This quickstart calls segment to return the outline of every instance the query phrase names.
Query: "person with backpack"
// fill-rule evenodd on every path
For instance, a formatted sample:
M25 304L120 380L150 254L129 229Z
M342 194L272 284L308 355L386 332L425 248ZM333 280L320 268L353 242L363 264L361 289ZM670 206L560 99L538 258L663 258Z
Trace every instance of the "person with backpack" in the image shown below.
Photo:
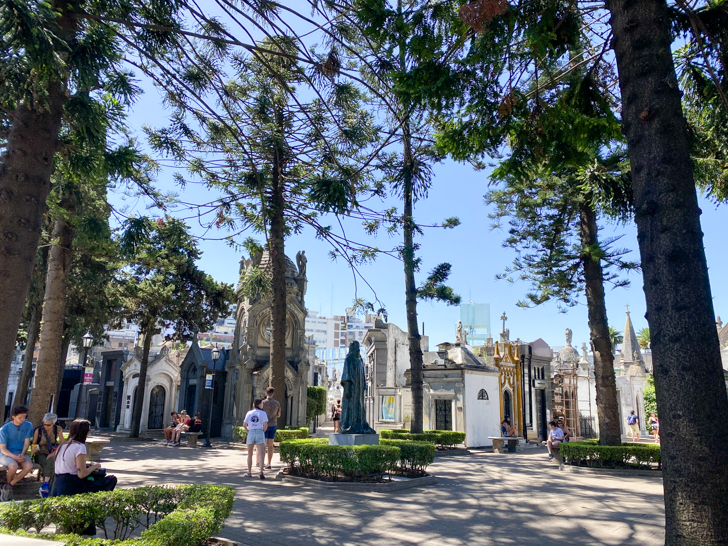
M61 426L57 424L57 415L53 413L47 413L43 418L43 423L34 430L31 450L34 462L42 466L43 470L44 481L39 490L41 497L45 498L49 497L55 472L55 455L58 448L65 440Z
M342 410L341 404L341 400L337 400L336 405L333 405L332 410L332 419L334 423L334 432L337 433L339 432L339 428Z
M639 423L639 419L634 410L632 410L627 418L628 424L631 430L632 440L634 442L639 442L640 434Z

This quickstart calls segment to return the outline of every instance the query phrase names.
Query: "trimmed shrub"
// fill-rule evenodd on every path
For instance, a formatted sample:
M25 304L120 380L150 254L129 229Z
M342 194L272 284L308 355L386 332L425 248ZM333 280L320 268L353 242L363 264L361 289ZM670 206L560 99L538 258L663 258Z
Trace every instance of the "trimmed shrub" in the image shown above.
M560 451L562 456L568 464L595 467L611 467L620 468L633 466L642 467L649 467L655 462L660 468L661 462L660 445L648 444L640 444L624 443L620 446L602 446L592 442L582 441L573 441L560 444Z
M343 478L352 481L365 481L370 478L381 481L385 473L389 473L396 469L400 456L400 451L398 447L381 445L345 446L330 446L326 438L316 439L285 441L280 444L280 455L281 461L288 465L293 473L298 475L320 479L335 481Z
M422 433L412 433L405 429L397 430L380 430L380 437L387 439L395 439L408 440L422 442L429 442L438 446L447 447L457 445L463 443L465 439L465 433L456 431L425 431Z
M275 440L279 442L284 441L300 439L307 439L309 435L309 427L285 427L287 428L277 430ZM244 427L233 427L233 438L245 444L247 437L247 431L245 431Z
M112 539L115 546L197 546L222 529L225 519L231 514L235 491L229 487L194 485L173 487L151 486L63 497L57 497L4 504L0 512L0 522L7 532L34 537L61 540L72 546L85 546L111 544ZM76 534L95 520L107 539L83 539ZM31 527L37 532L51 524L55 524L58 530L66 536L26 533ZM145 527L141 539L126 540L138 526Z
M317 416L326 413L327 395L326 388L322 386L309 386L307 389L307 398L306 415L308 423L312 423Z
M433 463L435 454L435 445L429 442L418 442L406 440L394 439L380 439L380 445L391 445L400 448L400 458L398 462L398 469L405 474L410 474L425 475L427 466Z

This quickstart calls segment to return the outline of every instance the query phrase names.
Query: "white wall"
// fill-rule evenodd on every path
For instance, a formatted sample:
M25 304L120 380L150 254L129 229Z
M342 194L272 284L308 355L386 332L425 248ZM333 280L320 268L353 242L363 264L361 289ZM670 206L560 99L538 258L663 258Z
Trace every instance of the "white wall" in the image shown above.
M500 398L498 382L498 374L468 373L466 370L464 380L464 415L466 438L465 443L466 447L492 446L492 440L488 440L488 436L500 436ZM485 401L477 399L480 389L485 389L490 400Z

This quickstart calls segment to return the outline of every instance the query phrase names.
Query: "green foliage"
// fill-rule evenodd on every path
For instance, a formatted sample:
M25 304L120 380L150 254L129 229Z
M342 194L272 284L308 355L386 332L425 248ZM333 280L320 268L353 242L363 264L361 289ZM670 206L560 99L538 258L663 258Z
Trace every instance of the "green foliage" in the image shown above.
M659 466L661 462L660 445L624 443L620 446L605 446L597 445L591 442L572 441L561 443L560 448L561 455L570 464L584 466L621 468L634 466L643 467L655 463Z
M307 422L311 423L317 416L325 413L327 400L326 399L327 394L326 392L326 388L321 386L309 386L307 389L307 407L306 405Z
M275 440L279 442L300 439L307 439L309 436L309 427L303 427L297 428L291 427L287 427L283 429L277 429ZM244 427L233 427L233 438L245 444L247 437L247 431L245 431Z
M398 463L398 467L400 471L406 474L414 474L425 475L427 466L434 462L435 450L435 445L430 442L421 442L402 439L392 439L380 438L379 445L390 445L400 448L400 458Z
M622 332L617 330L610 326L609 327L609 335L611 343L613 348L622 343L623 341L623 337Z
M295 474L315 478L335 481L341 479L356 481L366 481L372 478L376 481L381 481L385 473L390 473L395 469L400 458L400 451L398 447L378 445L374 446L336 446L328 445L328 439L300 440L288 441L280 443L280 453L281 461L288 465Z
M649 327L641 328L637 333L637 340L639 344L641 349L646 349L650 348L650 332Z
M647 376L648 385L643 389L643 395L645 414L647 416L651 415L651 413L657 413L657 403L655 391L654 380L654 376L651 374Z
M77 546L88 546L92 544L110 544L112 540L94 539L81 539L77 534L93 520L101 528L106 539L116 540L115 544L121 546L199 546L222 529L225 519L231 514L235 491L230 487L199 485L184 485L175 487L151 486L72 496L33 500L6 504L0 512L0 524L9 532L28 536L58 540ZM39 531L52 523L66 536L27 534L28 529ZM140 539L128 539L137 527L144 528Z
M450 305L459 305L461 300L460 296L454 293L453 289L445 284L450 274L451 266L449 263L442 263L435 267L430 273L424 285L417 289L417 297L422 300L434 300L446 303Z
M463 443L465 439L465 433L456 431L424 431L421 433L411 433L406 429L386 430L380 430L380 437L386 439L390 439L409 440L419 442L427 442L444 447L451 447Z

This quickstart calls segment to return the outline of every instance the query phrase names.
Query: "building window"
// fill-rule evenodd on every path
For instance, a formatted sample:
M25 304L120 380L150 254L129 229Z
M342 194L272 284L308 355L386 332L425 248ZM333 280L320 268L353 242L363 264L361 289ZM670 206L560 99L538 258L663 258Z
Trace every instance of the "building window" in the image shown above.
M477 399L480 400L489 400L488 394L487 393L485 389L480 389L478 393Z
M391 395L386 396L380 396L380 421L395 421L395 396Z

